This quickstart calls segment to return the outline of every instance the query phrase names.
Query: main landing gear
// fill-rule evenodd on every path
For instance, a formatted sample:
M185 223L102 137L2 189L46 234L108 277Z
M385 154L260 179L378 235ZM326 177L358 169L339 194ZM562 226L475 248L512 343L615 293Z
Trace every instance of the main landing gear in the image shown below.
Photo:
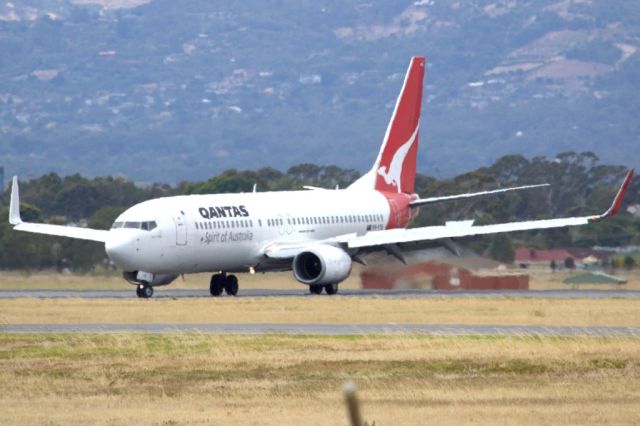
M330 295L335 295L338 291L338 284L328 284L326 285L310 285L309 288L311 293L313 294L317 294L318 295L322 293L323 289L324 289L327 294Z
M148 284L144 283L145 284L139 284L136 288L136 295L140 298L151 298L153 295L153 287Z
M228 295L235 296L237 293L239 288L237 276L233 275L227 275L222 273L220 274L215 274L211 277L210 284L210 292L212 296L217 297L222 295L223 289Z

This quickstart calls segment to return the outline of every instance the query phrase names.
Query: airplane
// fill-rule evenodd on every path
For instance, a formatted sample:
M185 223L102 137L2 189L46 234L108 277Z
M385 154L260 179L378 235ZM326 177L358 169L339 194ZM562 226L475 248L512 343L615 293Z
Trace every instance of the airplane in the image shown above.
M445 225L407 228L421 207L437 203L541 187L543 184L421 199L414 191L425 63L424 57L412 57L398 98L377 157L371 169L347 188L336 190L311 187L295 191L245 193L172 196L149 200L133 206L120 215L109 231L70 226L23 222L20 215L18 178L13 176L9 220L15 230L101 242L112 262L123 271L123 279L136 286L136 295L141 298L153 297L154 287L168 285L181 274L212 272L209 287L211 296L236 295L239 287L235 273L248 272L292 271L296 280L307 286L312 294L336 294L340 283L350 275L353 262L365 263L364 255L381 250L404 262L404 251L436 243L456 251L454 238L508 232L584 225L606 219L617 214L634 172L630 168L610 208L601 215L538 220L474 226L473 221L446 222Z

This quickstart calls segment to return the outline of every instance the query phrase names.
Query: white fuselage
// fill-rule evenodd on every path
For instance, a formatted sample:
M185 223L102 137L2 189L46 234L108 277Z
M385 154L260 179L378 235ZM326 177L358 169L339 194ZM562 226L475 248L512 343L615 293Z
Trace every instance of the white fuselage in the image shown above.
M275 192L179 196L154 199L135 205L119 216L106 244L107 253L116 265L125 271L143 271L155 274L175 274L214 271L247 271L264 260L265 247L271 244L322 241L340 235L355 233L364 234L370 230L381 230L387 227L390 211L389 203L382 193L372 190L308 190Z

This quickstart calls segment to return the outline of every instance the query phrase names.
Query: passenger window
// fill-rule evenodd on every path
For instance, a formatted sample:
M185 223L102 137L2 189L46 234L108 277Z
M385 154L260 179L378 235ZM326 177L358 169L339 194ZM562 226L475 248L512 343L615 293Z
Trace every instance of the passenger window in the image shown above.
M258 224L261 228L262 227L262 223L261 219L258 219Z

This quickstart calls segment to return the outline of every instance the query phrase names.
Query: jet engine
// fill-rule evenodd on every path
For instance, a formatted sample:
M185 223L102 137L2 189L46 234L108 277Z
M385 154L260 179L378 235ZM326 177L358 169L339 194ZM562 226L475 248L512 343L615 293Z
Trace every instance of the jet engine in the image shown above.
M350 256L343 249L328 245L317 245L304 252L302 252L295 256L292 267L295 278L302 283L309 285L315 285L336 284L342 281L348 277L351 271L352 263Z
M140 271L124 271L123 274L123 278L131 284L136 285L147 284L151 286L159 286L168 285L176 279L178 275L176 274L152 274Z

